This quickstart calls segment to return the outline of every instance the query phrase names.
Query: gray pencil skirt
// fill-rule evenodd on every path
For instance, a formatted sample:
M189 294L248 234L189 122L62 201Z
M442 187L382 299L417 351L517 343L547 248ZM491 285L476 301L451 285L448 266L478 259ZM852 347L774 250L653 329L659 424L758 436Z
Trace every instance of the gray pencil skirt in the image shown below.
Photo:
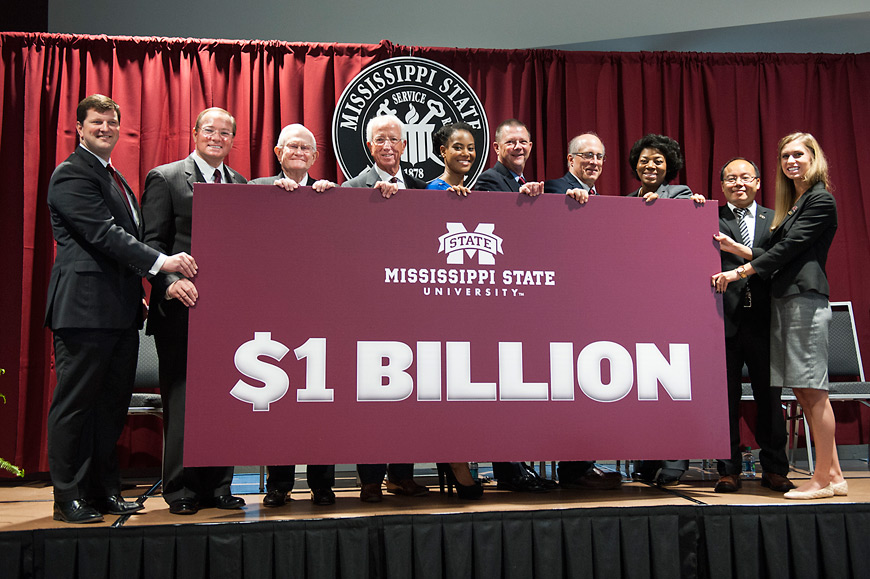
M805 292L800 294L779 298L771 298L771 387L779 387L828 389L828 344L829 326L832 315L828 297L815 292Z

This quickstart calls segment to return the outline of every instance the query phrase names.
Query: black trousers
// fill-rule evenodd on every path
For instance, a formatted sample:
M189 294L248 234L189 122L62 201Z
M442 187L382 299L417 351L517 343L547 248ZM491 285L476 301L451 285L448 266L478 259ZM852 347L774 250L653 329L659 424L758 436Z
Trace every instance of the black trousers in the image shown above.
M757 410L757 416L755 437L760 449L760 463L764 471L786 476L790 470L786 453L787 433L781 403L781 388L770 387L769 320L766 316L752 317L745 315L735 336L726 337L726 359L729 413L730 445L731 457L717 461L717 469L720 475L741 473L742 467L742 455L740 444L739 420L742 391L742 369L745 362L748 369Z
M49 467L56 501L68 501L78 499L96 499L120 494L120 478L116 445L125 423L134 381L138 351L138 330L134 327L122 330L90 329L59 329L54 332L55 359L57 380L47 421Z
M267 466L268 473L268 477L266 485L267 491L276 490L284 492L288 492L292 491L295 481L295 465ZM335 465L307 465L307 482L310 489L323 488L330 488L334 486L335 482Z
M413 477L414 463L398 463L389 465L385 464L357 464L357 470L362 484L381 483L385 475L389 473L389 480L396 482Z
M161 396L163 404L164 447L163 462L163 497L167 504L182 498L205 499L229 494L233 475L233 466L205 467L183 467L184 426L186 390L187 350L188 328L186 310L177 316L173 316L154 335L159 361L159 377Z

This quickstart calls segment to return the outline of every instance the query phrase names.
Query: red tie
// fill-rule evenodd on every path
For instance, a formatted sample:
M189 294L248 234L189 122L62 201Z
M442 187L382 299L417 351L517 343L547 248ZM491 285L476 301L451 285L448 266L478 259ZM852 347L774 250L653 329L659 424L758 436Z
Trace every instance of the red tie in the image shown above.
M113 178L120 192L126 196L126 190L120 177L117 173L115 169L108 163L106 167L110 174Z
M213 183L219 184L222 183L222 177L220 171L217 169L214 170L213 179Z
M518 180L519 184L523 185L526 184L526 181L522 175L520 175L517 180Z
M590 195L597 195L597 190L596 192L594 185L590 190Z

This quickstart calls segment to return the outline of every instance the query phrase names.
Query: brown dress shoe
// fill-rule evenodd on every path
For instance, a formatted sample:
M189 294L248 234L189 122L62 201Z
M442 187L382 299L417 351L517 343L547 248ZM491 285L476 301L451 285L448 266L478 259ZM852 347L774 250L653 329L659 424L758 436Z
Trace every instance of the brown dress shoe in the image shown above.
M764 487L776 492L786 492L795 488L795 485L785 476L774 473L763 472L762 476L761 485Z
M738 475L730 475L726 474L721 476L714 489L715 492L720 493L729 493L738 491L742 486L742 482Z
M620 473L614 472L605 472L596 467L593 467L583 475L572 479L560 481L560 486L565 489L598 490L605 490L614 489L620 486L622 482L622 477Z
M380 503L383 499L383 495L380 483L368 483L362 485L360 495L360 500L364 502L373 503Z
M415 497L425 496L429 494L429 490L427 487L417 484L411 477L397 482L387 480L387 491L392 494Z

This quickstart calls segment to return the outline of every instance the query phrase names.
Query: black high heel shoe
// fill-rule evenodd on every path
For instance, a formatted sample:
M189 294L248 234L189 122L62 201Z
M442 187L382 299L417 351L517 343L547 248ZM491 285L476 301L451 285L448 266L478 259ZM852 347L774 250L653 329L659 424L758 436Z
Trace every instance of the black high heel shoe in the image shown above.
M440 492L444 494L446 485L448 496L452 496L455 487L459 499L471 500L480 499L483 493L483 488L480 482L476 480L473 485L467 486L459 483L449 463L436 463L438 473Z

